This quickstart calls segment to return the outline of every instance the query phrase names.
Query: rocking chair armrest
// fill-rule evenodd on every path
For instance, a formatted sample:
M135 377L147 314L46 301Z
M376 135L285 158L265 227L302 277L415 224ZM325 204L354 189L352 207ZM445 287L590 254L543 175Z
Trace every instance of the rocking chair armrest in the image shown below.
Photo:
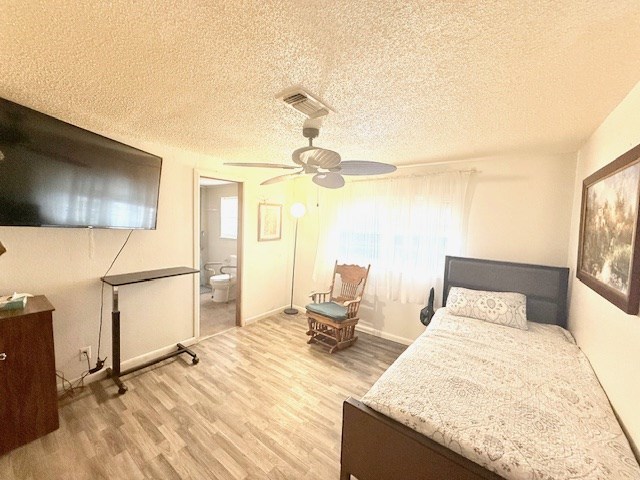
M361 297L358 297L353 300L345 301L342 305L348 308L350 305L360 303L361 301Z
M347 316L348 318L352 318L356 316L362 297L360 296L352 300L343 302L342 304L347 310Z
M314 291L310 292L309 297L313 296L317 294L327 294L331 293L331 289L327 289L326 291Z
M309 294L309 297L312 298L312 299L314 303L318 303L317 298L319 297L323 297L331 293L331 289L326 290L328 291L314 291ZM322 301L326 300L323 298Z

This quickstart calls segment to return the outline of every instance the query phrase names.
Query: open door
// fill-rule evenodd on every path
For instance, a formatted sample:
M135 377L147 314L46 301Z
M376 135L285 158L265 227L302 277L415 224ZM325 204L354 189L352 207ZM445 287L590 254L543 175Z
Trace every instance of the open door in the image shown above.
M197 321L196 334L199 338L204 338L241 325L240 304L241 295L242 235L242 183L206 177L198 175L199 232L196 240L200 272L197 304L199 313Z

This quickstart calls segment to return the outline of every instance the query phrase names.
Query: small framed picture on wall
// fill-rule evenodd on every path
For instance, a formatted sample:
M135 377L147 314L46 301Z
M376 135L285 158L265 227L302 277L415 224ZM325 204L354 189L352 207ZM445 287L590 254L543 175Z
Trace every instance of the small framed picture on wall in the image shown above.
M577 277L586 285L628 314L638 314L640 302L640 240L638 236L640 196L640 144L584 180L583 185L577 272Z
M258 241L268 241L279 240L281 239L282 221L282 205L278 204L273 204L264 203L259 204L258 221Z

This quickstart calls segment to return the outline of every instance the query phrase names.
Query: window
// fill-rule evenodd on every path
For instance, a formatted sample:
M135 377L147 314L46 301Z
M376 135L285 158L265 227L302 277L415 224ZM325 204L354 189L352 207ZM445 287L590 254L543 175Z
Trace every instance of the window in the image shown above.
M464 203L471 173L453 171L415 177L354 182L320 201L319 243L314 270L314 279L320 286L325 284L335 261L372 266L366 290L369 294L403 303L423 303L429 288L434 287L439 291L442 281L445 254L462 254L463 248Z
M221 197L220 202L220 238L229 239L237 239L238 203L238 196L233 197Z

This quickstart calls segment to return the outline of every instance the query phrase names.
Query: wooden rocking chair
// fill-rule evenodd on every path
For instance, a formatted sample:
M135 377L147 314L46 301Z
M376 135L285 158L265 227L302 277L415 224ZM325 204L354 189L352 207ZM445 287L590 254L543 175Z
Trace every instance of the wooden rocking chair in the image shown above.
M365 268L357 265L339 265L336 261L331 286L327 291L310 293L313 303L306 306L309 329L306 334L311 337L307 343L320 343L330 348L329 353L345 348L356 342L355 327L359 320L358 312L369 271L370 265Z

